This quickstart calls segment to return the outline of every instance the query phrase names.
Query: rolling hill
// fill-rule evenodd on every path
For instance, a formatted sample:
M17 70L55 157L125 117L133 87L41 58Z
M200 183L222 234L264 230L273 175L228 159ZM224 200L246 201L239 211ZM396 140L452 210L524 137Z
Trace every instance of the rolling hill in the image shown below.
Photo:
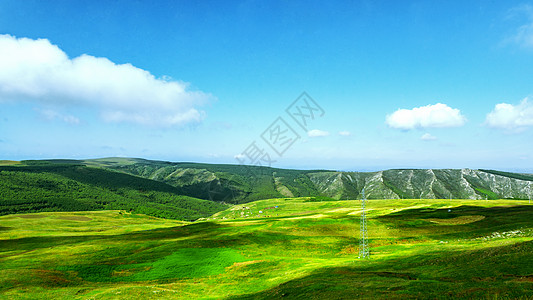
M223 204L182 195L178 188L164 183L110 170L85 166L74 161L57 161L53 162L39 161L28 161L14 166L0 166L0 215L32 212L105 210L116 209L140 213L158 217L186 220L194 220L202 217L206 217L228 207Z
M435 199L451 198L460 199L529 199L533 180L533 175L487 170L457 169L397 169L375 172L344 172L320 170L293 170L251 166L164 162L139 159L109 158L83 161L87 165L98 166L166 183L179 188L186 195L203 199L233 203L242 203L262 199L285 197L321 196L336 199L360 199L364 187L367 199L414 199L418 198Z
M251 166L158 161L130 158L104 158L88 160L36 160L16 162L4 160L0 167L0 214L24 213L46 211L62 211L120 209L160 217L184 220L193 220L211 215L226 208L228 204L239 204L257 200L275 198L310 197L321 200L360 199L363 188L368 199L522 199L530 199L533 175L489 170L454 169L397 169L374 172L344 172L321 170L296 170Z
M256 201L231 207L207 220L189 223L115 211L77 212L49 212L0 216L0 298L5 299L362 299L530 299L533 289L533 230L532 207L527 201L515 200L371 200L367 201L368 242L370 247L370 258L358 259L360 201L339 201L313 202L306 198L282 198Z
M533 237L530 202L526 201L532 180L532 175L488 170L389 170L378 172L352 172L288 170L260 167L163 162L124 158L91 160L59 160L8 162L0 167L0 244L0 298L33 299L39 298L72 299L102 298L251 299L442 298L518 298L531 294ZM362 188L370 199L367 204L369 259L358 259L358 251L361 207L359 202L344 199L359 199ZM277 194L271 199L250 201ZM241 203L233 206L222 202ZM184 222L171 219L199 221Z

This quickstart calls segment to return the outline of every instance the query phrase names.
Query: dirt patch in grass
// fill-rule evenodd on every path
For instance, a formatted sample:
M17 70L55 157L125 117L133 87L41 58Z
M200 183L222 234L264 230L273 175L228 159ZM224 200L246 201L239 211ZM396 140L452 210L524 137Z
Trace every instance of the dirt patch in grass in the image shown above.
M416 280L416 278L406 273L390 272L384 271L386 272L371 272L369 273L374 274L381 277L391 277L403 279L408 280Z
M340 254L354 254L358 253L358 249L357 247L353 245L349 245L340 251Z
M37 277L41 279L43 283L49 286L63 286L68 285L71 281L65 278L63 273L59 271L54 270L36 269L34 271L33 269L33 274Z
M441 225L461 225L473 223L484 219L485 217L486 216L476 215L471 215L467 216L460 216L455 218L445 219L437 219L435 218L431 219L427 219L428 221Z
M17 216L20 218L27 219L34 219L45 218L49 216L42 214L40 215L21 215Z
M507 274L503 274L503 276L502 277L506 279L510 279L514 281L529 282L533 282L533 275L523 275Z
M78 221L90 221L93 219L88 217L82 216L58 216L57 219L67 220Z

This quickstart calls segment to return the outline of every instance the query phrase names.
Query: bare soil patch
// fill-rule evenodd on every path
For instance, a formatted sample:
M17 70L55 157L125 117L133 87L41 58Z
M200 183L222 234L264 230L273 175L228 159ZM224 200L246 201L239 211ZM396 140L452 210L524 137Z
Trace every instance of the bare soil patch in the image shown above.
M460 216L455 218L445 219L427 219L428 221L439 224L440 225L461 225L473 223L484 219L485 217L486 216L478 215L471 215L467 216Z
M27 219L36 219L45 218L49 216L42 214L38 215L21 215L17 216L20 218Z

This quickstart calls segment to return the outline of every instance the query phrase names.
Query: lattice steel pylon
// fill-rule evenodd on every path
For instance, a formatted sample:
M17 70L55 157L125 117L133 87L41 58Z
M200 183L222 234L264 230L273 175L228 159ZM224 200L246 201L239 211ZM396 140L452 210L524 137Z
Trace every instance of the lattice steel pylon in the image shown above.
M531 204L531 180L527 185L527 195L529 199L529 204Z
M367 234L366 213L366 202L365 191L363 187L362 194L362 200L361 204L362 208L360 223L360 235L359 254L359 258L367 258L369 255L369 251L367 239Z

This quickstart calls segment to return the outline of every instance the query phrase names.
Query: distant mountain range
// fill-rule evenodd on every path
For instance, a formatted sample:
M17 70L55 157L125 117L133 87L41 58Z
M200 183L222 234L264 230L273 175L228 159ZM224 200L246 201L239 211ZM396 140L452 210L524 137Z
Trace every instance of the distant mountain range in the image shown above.
M126 158L107 158L82 161L89 166L97 166L166 183L180 189L183 194L196 198L233 203L241 203L260 199L280 197L323 196L335 199L360 199L364 187L367 199L434 198L478 199L530 199L533 182L533 175L489 170L455 169L397 169L375 172L344 172L320 170L294 170L252 166L188 163L177 163Z
M532 195L533 175L489 170L453 169L397 169L375 172L344 172L321 170L293 170L254 166L190 163L179 163L130 158L106 158L86 160L56 160L0 161L0 215L26 212L119 209L161 217L185 220L193 220L210 215L227 208L227 204L235 204L270 198L309 197L313 200L361 199L363 188L367 199L423 199L442 198L467 199L529 199Z

